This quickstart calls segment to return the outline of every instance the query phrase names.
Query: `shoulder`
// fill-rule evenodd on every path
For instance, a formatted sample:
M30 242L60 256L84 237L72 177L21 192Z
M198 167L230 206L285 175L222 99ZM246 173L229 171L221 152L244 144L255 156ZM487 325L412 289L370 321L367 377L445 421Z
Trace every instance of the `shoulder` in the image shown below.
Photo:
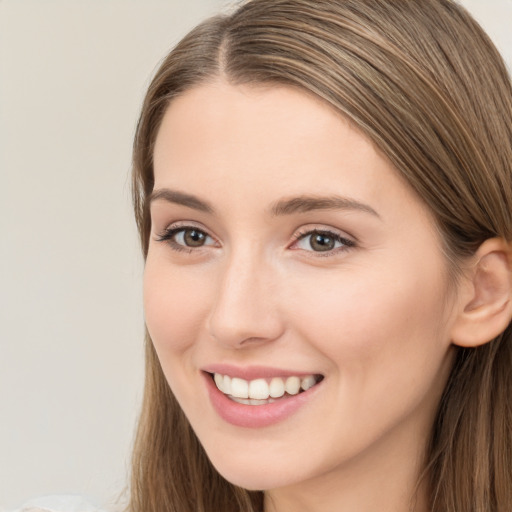
M48 496L30 500L17 509L12 511L0 510L0 512L108 512L95 505L85 498L80 496L68 495L59 495L57 496Z

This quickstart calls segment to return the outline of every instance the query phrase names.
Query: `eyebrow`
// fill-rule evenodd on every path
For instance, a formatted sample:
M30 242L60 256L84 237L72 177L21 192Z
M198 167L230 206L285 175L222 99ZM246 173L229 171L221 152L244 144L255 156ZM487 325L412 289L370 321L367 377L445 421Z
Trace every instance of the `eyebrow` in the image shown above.
M149 196L148 200L150 204L154 201L159 200L164 200L168 202L184 206L207 213L213 213L214 211L213 207L207 202L193 195L177 191L172 190L165 188L154 190Z
M320 210L353 210L368 213L378 218L381 216L372 208L368 205L353 199L334 195L325 197L321 196L315 196L301 195L301 196L280 200L273 204L270 211L273 216L281 216ZM165 188L154 190L150 195L148 199L150 205L153 201L160 200L188 207L206 213L213 214L215 211L209 202L200 199L196 196L182 192Z
M370 206L353 199L339 196L332 196L324 197L303 195L298 197L278 201L272 206L271 211L272 215L277 216L284 215L288 215L296 213L304 213L319 210L352 210L364 212L380 218L380 215Z

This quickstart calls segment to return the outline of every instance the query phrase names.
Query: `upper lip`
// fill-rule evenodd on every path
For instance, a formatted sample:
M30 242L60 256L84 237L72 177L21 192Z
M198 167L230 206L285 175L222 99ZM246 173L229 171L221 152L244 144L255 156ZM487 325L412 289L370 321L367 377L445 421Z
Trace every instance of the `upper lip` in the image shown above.
M205 366L201 368L202 371L213 374L216 373L223 375L227 375L231 377L235 377L250 381L260 378L270 379L276 377L288 377L293 376L304 377L310 375L321 375L317 372L309 372L255 365L241 367L229 364L222 363L214 364L205 365Z

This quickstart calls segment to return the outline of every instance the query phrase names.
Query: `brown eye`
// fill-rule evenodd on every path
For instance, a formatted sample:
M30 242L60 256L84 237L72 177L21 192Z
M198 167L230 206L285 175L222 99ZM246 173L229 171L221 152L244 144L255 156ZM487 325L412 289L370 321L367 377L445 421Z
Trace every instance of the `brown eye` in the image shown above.
M178 227L166 229L163 234L158 237L156 241L167 242L174 250L179 250L187 248L191 250L203 247L204 246L212 246L216 245L214 239L205 232L197 228L190 226L192 227Z
M322 252L325 251L329 251L335 248L336 241L333 237L328 234L324 233L315 233L309 236L309 243L311 247L314 251Z
M200 247L205 244L207 239L207 235L203 232L199 230L195 229L185 229L182 231L183 245L190 247ZM175 238L180 238L178 233L178 236Z
M344 250L355 246L355 243L351 240L343 237L338 233L327 231L313 230L301 235L294 244L294 248L315 253L331 253L335 254L341 250Z

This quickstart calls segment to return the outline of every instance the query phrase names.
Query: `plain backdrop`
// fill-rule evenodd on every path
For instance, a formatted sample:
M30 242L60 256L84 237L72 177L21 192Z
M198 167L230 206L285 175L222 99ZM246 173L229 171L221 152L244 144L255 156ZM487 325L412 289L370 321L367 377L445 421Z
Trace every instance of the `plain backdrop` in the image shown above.
M93 497L100 504L110 506L126 485L131 444L142 392L143 364L142 266L131 209L129 176L132 138L145 87L162 57L196 22L227 4L222 0L0 0L0 453L0 508L10 509L37 495L75 493ZM497 43L508 63L512 65L512 0L462 0Z

